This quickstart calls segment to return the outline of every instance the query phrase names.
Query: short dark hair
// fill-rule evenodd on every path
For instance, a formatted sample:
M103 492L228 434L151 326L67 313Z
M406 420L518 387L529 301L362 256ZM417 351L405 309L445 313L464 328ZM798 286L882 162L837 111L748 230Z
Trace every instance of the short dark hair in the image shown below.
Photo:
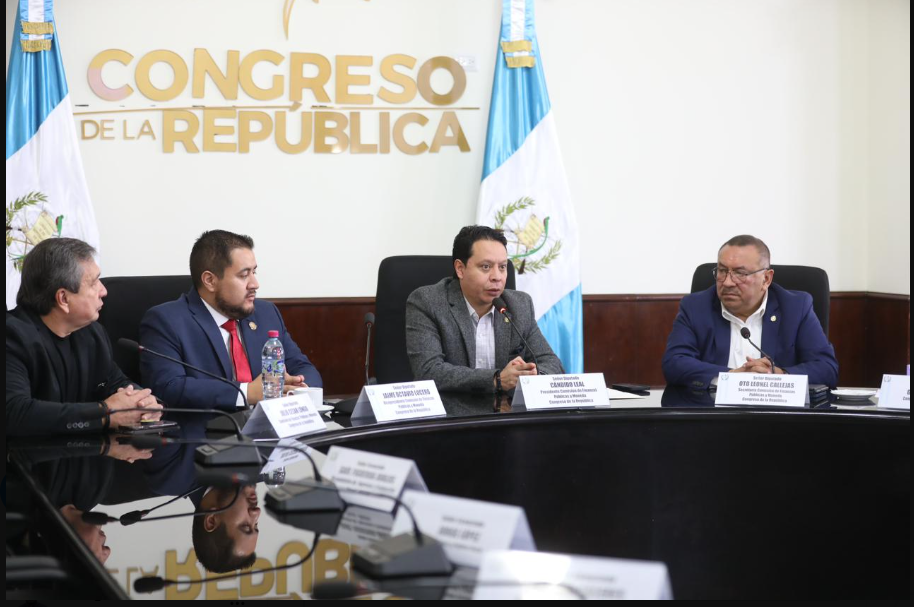
M60 287L74 293L79 293L84 271L81 263L92 259L97 252L90 244L77 239L60 237L46 239L33 248L25 257L21 273L21 283L16 299L17 305L42 316L50 313L56 303L56 294Z
M239 248L254 249L254 242L251 237L237 234L222 230L212 230L203 233L194 244L190 256L190 271L195 289L199 289L202 285L202 274L207 270L222 279L226 268L231 265L231 252Z
M255 552L247 556L237 556L234 552L234 544L227 532L226 525L222 522L211 532L207 532L204 526L204 516L194 516L192 527L192 543L198 560L207 571L214 573L226 573L242 569L247 569L253 566L257 557Z
M719 252L725 247L730 246L740 247L755 246L762 260L762 265L766 267L770 267L770 252L768 246L760 239L751 235L738 235L729 240L720 247Z
M474 243L480 240L487 240L499 242L507 248L508 243L503 230L481 225L470 225L462 228L455 238L453 243L452 256L452 263L459 259L465 266L472 254L472 248ZM456 278L456 271L454 275Z

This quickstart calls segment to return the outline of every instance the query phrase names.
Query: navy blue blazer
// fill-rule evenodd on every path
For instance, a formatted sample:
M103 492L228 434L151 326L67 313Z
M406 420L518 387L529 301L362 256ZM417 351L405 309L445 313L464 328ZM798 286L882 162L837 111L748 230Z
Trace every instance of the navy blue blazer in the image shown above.
M232 363L220 331L196 290L192 289L175 300L153 307L143 317L140 327L140 343L151 350L170 356L230 380L233 376ZM220 408L231 411L236 409L237 390L224 383L172 362L147 354L140 354L141 375L146 385L168 405L175 407ZM278 330L284 348L286 371L293 375L303 375L307 384L314 387L322 387L321 375L295 343L287 331L278 308L268 301L256 299L254 313L238 323L254 379L261 374L261 354L270 330Z
M774 360L777 366L792 374L807 375L810 384L825 384L833 388L837 385L838 366L833 347L829 342L812 307L812 298L808 293L787 290L773 283L769 288L767 305L763 323L761 348ZM707 389L720 372L728 371L731 325L722 315L721 303L716 292L716 285L709 289L683 297L662 361L663 372L668 384Z

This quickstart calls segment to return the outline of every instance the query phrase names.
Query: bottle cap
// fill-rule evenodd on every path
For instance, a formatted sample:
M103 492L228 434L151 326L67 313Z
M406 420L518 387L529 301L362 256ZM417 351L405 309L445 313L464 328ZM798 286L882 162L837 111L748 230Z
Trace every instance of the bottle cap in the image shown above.
M271 338L278 338L279 336L279 332L276 330L272 330L268 331L268 336Z

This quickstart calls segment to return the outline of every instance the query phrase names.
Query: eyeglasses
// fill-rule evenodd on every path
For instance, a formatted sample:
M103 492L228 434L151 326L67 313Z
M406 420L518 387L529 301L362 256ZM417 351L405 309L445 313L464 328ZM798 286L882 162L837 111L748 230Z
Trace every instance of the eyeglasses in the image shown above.
M731 270L727 268L718 267L712 269L712 273L717 282L725 282L728 274L729 274L735 283L745 283L749 278L751 276L759 272L763 272L771 268L762 268L751 272L743 270Z

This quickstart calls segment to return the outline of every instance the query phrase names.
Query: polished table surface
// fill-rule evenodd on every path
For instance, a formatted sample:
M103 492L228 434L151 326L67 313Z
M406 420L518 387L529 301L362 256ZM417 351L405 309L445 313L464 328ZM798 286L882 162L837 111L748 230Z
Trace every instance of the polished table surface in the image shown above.
M848 598L909 596L910 500L909 412L880 409L871 402L861 406L829 405L819 408L714 407L709 394L670 387L633 400L613 400L609 408L525 411L491 395L441 394L448 417L382 424L364 423L341 416L328 417L328 431L299 439L313 448L318 461L334 445L414 459L431 492L523 506L539 551L664 561L667 565L676 598ZM182 513L181 518L104 526L111 554L104 566L90 558L87 565L110 582L109 594L135 598L228 599L307 595L314 581L347 578L350 550L385 534L391 516L353 507L337 532L322 535L311 559L292 570L204 584L173 586L149 595L137 595L131 584L144 575L201 580L203 571L194 558L191 537L192 503L182 498L148 516ZM101 457L103 437L31 440L10 445L13 462L36 488L36 508L59 508L69 503L115 517L156 506L197 486L192 445L170 445L133 464L115 458L132 455L117 449ZM315 533L278 521L263 510L259 520L256 570L294 561L312 549ZM207 431L202 416L180 418L182 438L205 440ZM303 460L285 467L285 480L312 477L310 463ZM48 523L67 535L62 519L48 512ZM261 506L268 487L263 481L255 487Z

